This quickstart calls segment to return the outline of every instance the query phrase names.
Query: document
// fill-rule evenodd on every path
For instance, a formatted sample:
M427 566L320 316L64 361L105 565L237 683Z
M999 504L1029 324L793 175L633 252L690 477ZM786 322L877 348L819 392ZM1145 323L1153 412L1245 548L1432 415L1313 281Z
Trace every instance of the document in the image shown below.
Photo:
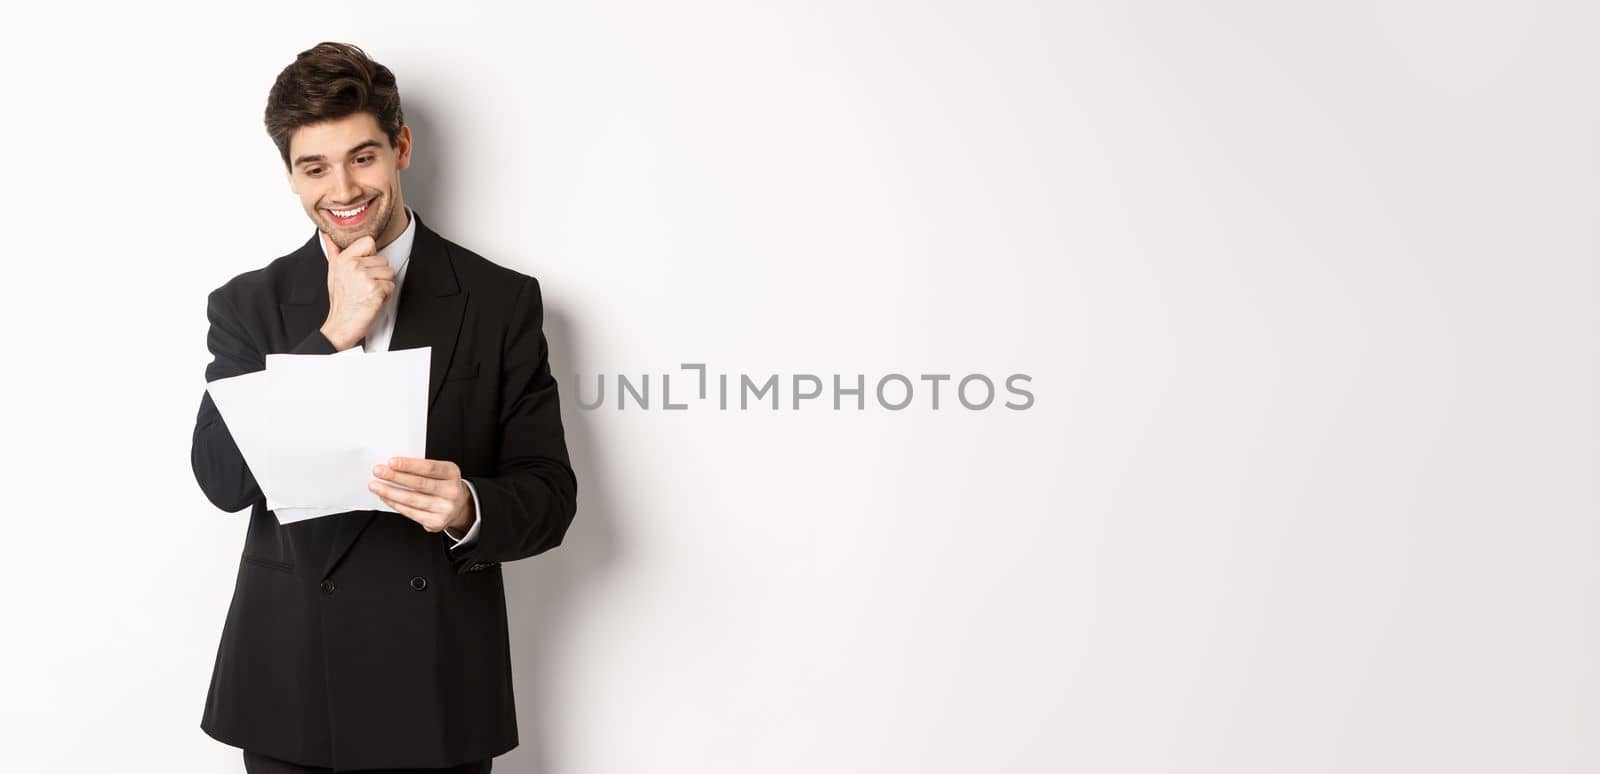
M367 489L374 466L396 456L425 457L427 408L431 347L367 353L356 347L331 355L268 354L265 370L209 382L206 387L280 525L353 510L396 511Z

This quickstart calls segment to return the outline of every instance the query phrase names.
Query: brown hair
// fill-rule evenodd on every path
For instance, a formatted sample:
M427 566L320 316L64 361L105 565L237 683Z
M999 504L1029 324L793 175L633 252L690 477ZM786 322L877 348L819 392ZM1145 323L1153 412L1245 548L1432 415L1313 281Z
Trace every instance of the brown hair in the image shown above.
M289 168L290 139L298 127L341 118L362 111L372 114L392 146L396 144L403 118L399 93L393 73L386 67L372 60L359 48L353 45L333 42L323 42L297 55L294 62L281 71L269 94L265 115L266 130L277 146L285 164Z

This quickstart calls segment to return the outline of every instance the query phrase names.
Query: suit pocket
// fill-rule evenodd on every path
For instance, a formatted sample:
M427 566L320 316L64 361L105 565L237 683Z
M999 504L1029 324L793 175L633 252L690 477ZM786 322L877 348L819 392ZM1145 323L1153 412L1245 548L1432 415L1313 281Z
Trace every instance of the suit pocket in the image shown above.
M241 554L244 561L261 566L288 572L293 572L292 553L288 550L285 529L278 524L274 515L264 507L264 500L257 500L254 505Z
M473 361L466 363L459 363L450 369L445 378L445 381L452 381L476 378L479 373L479 361Z
M273 559L248 555L242 555L241 558L244 562L270 569L286 573L293 573L294 568L292 564Z

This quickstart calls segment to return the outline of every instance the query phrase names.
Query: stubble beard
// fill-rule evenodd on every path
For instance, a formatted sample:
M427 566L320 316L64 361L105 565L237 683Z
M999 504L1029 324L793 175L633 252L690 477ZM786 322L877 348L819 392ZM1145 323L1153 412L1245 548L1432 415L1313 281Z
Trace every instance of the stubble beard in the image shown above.
M351 244L365 236L373 236L375 250L382 246L375 244L380 234L385 233L393 214L392 202L386 194L381 194L377 197L381 202L382 206L380 210L371 214L356 232L347 232L324 220L332 217L319 207L315 211L318 217L314 218L320 230L327 234L340 250L348 249Z

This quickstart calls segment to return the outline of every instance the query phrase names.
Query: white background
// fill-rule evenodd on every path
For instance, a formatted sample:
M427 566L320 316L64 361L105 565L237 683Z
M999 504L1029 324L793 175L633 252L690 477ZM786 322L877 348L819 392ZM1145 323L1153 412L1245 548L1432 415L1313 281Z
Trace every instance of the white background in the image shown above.
M261 121L277 71L319 40L355 42L396 72L417 146L405 197L444 236L542 280L580 507L565 546L506 568L522 743L495 771L564 774L683 772L1590 772L1600 769L1600 511L1596 252L1600 245L1600 12L1581 2L1106 2L1096 3L584 3L499 5L286 3L9 9L0 36L4 102L0 323L6 332L0 501L8 518L0 743L7 771L240 771L239 754L197 727L247 520L216 511L198 491L187 456L206 363L206 292L299 246L311 233ZM671 372L683 361L734 374L1030 373L1033 409L858 411L578 410L575 375Z

